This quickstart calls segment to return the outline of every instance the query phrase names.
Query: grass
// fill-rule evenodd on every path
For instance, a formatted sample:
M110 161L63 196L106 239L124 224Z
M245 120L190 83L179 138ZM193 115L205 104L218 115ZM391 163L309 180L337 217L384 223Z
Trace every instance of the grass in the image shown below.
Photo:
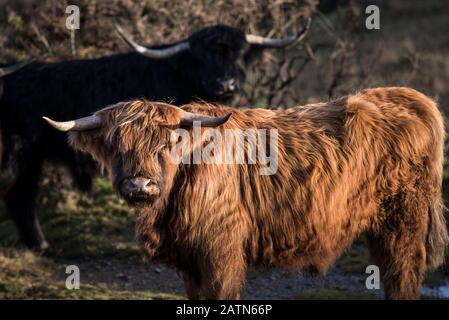
M366 268L368 265L372 264L369 257L369 253L366 247L362 246L353 246L340 260L341 265L340 269L343 273L348 274L354 273L361 274L365 274Z
M70 290L65 287L65 275L63 266L59 266L49 259L26 250L8 249L1 248L0 251L0 271L0 300L9 299L98 299L102 300L111 299L143 299L147 300L162 299L181 299L181 296L170 294L145 291L132 291L114 290L108 289L94 283L86 283L82 282L79 290Z

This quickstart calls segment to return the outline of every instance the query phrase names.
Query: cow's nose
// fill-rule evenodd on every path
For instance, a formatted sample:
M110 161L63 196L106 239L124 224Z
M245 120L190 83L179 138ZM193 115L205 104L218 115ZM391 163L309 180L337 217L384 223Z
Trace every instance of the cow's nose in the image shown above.
M151 179L139 177L138 178L134 178L130 179L134 189L137 190L145 190L150 186L152 182Z
M132 178L126 179L122 182L120 189L121 193L126 196L130 198L140 198L156 196L160 195L160 190L156 183L152 179L141 177Z
M229 79L221 81L221 85L222 85L224 93L225 92L231 92L235 91L238 87L237 85L237 81L233 78L232 78L230 79Z

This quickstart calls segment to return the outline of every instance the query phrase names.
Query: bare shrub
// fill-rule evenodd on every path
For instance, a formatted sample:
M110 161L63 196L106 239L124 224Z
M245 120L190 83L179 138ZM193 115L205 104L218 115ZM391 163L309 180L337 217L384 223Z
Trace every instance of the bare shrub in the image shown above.
M209 25L226 24L241 28L247 32L267 36L280 36L297 31L301 24L301 19L312 15L318 5L318 0L241 1L237 0L184 0L180 1L156 0L119 0L111 1L89 0L65 1L49 0L45 1L29 0L3 1L3 9L0 13L0 27L0 45L5 49L1 52L0 60L18 60L33 57L54 61L72 58L92 58L130 49L116 35L113 24L118 23L130 32L138 40L146 44L160 44L176 41L186 37L193 32ZM280 105L283 99L279 98L281 92L299 75L304 62L308 59L301 45L285 50L268 50L252 66L254 73L250 75L243 94L236 99L233 104ZM81 13L81 29L75 33L75 57L71 49L70 31L65 28L65 7L70 4L79 5Z

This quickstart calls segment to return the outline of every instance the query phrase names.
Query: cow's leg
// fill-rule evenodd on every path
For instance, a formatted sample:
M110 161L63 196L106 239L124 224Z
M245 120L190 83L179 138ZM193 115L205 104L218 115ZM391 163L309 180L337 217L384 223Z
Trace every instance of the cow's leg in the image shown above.
M22 143L19 137L13 137L7 141L3 141L0 131L0 193L0 197L3 198L7 194L9 189L14 185L19 174L19 161L18 161L22 147Z
M368 233L368 242L371 254L374 261L380 269L381 276L383 280L385 289L385 297L388 299L419 299L421 287L424 277L426 266L426 243L427 227L429 208L428 203L424 197L415 191L413 192L404 192L396 196L385 203L382 209L381 215L385 217L382 223Z
M228 243L224 242L215 242L223 244L216 247L214 252L207 253L201 263L200 271L201 277L201 292L206 299L233 300L240 299L240 295L246 274L246 262L244 256L243 247L241 244L235 245L230 244L228 239Z
M28 247L33 249L42 250L48 248L48 244L45 240L43 233L40 227L38 219L35 212L35 203L40 175L41 170L41 166L36 164L27 168L21 172L14 186L10 189L5 197L5 201L8 213L14 222L18 230L21 241Z

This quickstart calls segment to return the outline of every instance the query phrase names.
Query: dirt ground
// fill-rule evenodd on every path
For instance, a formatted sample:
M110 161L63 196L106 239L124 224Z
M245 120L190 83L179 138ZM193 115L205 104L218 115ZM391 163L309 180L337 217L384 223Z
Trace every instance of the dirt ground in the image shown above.
M313 278L304 276L299 273L291 273L279 271L261 272L250 270L247 279L245 289L242 294L242 299L256 300L265 299L297 299L334 297L338 299L374 299L382 297L381 290L371 291L365 289L365 277L361 275L343 275L334 269L324 278ZM141 291L162 292L185 298L185 293L181 278L175 271L160 264L154 263L145 263L135 259L123 260L113 258L105 260L77 261L80 270L89 270L82 274L84 281L109 290L124 291ZM72 261L60 264L62 271L67 263L75 263Z

